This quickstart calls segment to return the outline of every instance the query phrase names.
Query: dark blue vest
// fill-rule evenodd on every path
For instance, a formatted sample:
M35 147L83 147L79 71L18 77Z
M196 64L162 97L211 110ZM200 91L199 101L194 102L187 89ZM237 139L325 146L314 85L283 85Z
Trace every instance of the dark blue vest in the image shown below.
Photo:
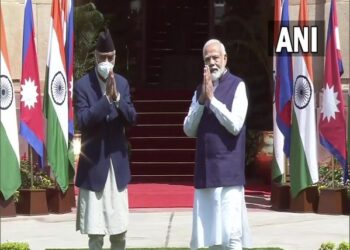
M205 106L203 114L197 131L196 150L195 181L195 188L207 188L244 185L245 181L245 124L241 129L240 133L236 136L229 132L221 124L209 107ZM242 80L227 71L219 80L219 84L214 93L215 98L226 105L227 109L231 111L233 99L238 85ZM197 101L201 93L201 86L197 87Z

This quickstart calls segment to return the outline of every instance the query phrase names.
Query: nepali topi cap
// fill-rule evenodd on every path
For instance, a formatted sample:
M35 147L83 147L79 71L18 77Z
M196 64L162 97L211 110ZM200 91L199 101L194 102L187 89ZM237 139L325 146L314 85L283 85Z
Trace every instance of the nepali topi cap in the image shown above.
M112 38L108 29L103 30L105 31L100 32L97 42L96 46L96 50L99 52L105 53L107 52L111 52L115 50L114 44Z

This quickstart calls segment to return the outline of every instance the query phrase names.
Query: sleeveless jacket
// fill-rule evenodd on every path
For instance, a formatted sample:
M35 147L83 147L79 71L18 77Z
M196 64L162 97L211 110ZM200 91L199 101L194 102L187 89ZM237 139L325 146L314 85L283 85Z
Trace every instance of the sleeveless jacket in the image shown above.
M222 126L212 110L206 105L197 130L196 151L195 180L195 188L207 188L231 186L239 186L245 184L245 129L245 123L238 135L234 135L228 131ZM214 94L215 98L226 105L227 109L231 111L233 99L238 85L242 80L227 71L219 80L219 84L215 90ZM201 93L201 86L197 87L197 101Z

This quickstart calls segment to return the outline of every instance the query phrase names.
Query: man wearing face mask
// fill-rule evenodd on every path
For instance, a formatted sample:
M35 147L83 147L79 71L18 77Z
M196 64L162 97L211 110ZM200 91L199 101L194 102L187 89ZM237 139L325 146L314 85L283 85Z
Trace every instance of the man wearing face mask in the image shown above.
M88 234L89 240L89 249L94 250L102 249L105 235L109 235L112 250L125 250L125 236L128 224L128 199L127 186L131 178L129 165L127 139L125 133L125 127L136 123L136 112L130 97L130 90L127 80L119 74L112 73L115 61L115 48L109 30L100 33L95 50L96 67L80 79L74 86L74 99L75 113L81 136L81 151L77 169L76 186L80 187L77 211L77 229L83 234Z
M246 206L244 197L245 171L245 120L248 104L245 85L240 78L230 73L226 67L227 57L224 45L218 40L213 39L206 42L203 48L204 67L202 84L198 86L194 94L189 111L184 121L184 131L188 137L196 137L195 190L193 212L192 236L190 245L192 249L207 247L211 249L229 249L240 250L244 247L250 247L250 237Z

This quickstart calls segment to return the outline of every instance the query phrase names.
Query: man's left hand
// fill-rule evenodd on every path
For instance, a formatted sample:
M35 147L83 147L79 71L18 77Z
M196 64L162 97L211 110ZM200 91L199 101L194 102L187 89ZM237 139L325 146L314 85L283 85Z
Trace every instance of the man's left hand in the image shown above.
M210 99L212 99L214 95L213 84L212 82L210 70L208 66L206 66L205 75L205 85L206 91L205 91L207 99L210 101L212 100Z

